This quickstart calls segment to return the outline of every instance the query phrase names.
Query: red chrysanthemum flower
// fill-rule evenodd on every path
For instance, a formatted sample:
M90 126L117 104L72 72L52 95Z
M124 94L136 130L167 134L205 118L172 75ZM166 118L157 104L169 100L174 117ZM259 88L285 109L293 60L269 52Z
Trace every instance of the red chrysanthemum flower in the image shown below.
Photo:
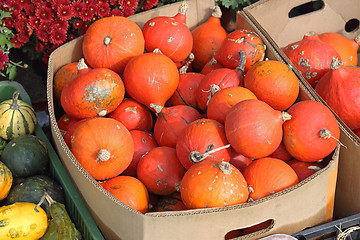
M15 38L18 39L16 40L22 44L24 44L28 42L29 41L29 37L27 33L28 32L21 32L17 34L15 34Z
M35 14L42 22L48 22L53 20L53 13L51 9L51 8L40 6L38 6L40 7L36 9Z
M8 5L9 11L13 12L16 11L20 11L24 8L16 1L10 1Z
M25 19L27 18L25 13L23 11L19 10L15 10L11 13L13 14L11 15L15 22L19 20L20 19Z
M136 7L137 9L138 1L134 1L126 0L124 2L123 0L122 11L124 12L124 16L127 17L133 15L135 12Z
M71 5L71 1L69 0L52 0L54 5L56 8L56 9L60 6L62 6Z
M79 20L75 20L77 21L74 21L73 26L75 29L80 29L82 26L83 21Z
M66 20L64 21L71 19L73 14L72 7L71 9L70 5L59 5L58 9L57 10L57 16L62 20Z
M4 53L4 52L0 50L0 69L2 69L4 65L4 63L8 63L9 61L8 55Z
M69 25L68 21L59 19L60 18L56 18L53 23L52 25L54 29L55 28L67 31Z
M43 51L44 47L42 43L38 41L36 44L35 49L38 53L39 52Z
M147 10L149 10L156 6L157 6L158 2L158 0L148 0L144 1L144 2L142 6L142 9L146 11Z
M92 17L93 16L98 14L98 6L93 3L89 5L88 4L88 8L91 13Z
M80 35L86 34L85 33L89 27L91 25L87 22L83 22L83 24L80 30Z
M71 6L71 7L73 11L73 17L80 17L82 12L82 8L83 9L86 7L84 3L82 2L73 2Z
M91 18L93 17L93 14L90 9L85 7L80 14L80 18L84 21L88 21L92 19Z
M31 3L31 1L29 0L17 0L17 1L20 5L24 7L24 5L30 5Z
M24 7L26 14L28 17L35 16L35 6L31 4L29 4L25 6Z
M13 38L9 41L14 44L14 48L19 48L24 45L24 44L18 41L17 38L13 37L15 38Z
M123 16L123 12L120 10L116 8L114 10L113 8L109 15L110 16Z
M38 28L36 29L35 34L39 40L43 42L47 42L49 41L50 33L49 28L50 30L50 25L48 23L44 23L40 22L40 24Z
M73 34L68 34L67 37L67 41L70 41L76 38L77 37Z
M14 18L8 17L9 18L4 18L3 20L5 24L6 27L9 28L9 29L14 27L15 25L15 23Z
M14 24L16 26L14 26L17 32L27 31L26 30L28 22L28 20L23 18L19 18L21 19L17 19Z
M123 1L124 0L110 0L110 5L116 7L121 6Z
M98 5L99 9L98 11L98 15L100 18L109 16L109 14L111 10L111 9L108 3L104 2L102 2L102 3Z
M94 4L94 1L92 0L83 0L84 4L87 6Z
M66 40L66 30L60 29L54 29L54 30L50 36L50 40L53 44L58 45L63 44Z
M35 16L31 16L29 19L29 23L31 28L33 29L37 29L38 28L40 24L40 20Z

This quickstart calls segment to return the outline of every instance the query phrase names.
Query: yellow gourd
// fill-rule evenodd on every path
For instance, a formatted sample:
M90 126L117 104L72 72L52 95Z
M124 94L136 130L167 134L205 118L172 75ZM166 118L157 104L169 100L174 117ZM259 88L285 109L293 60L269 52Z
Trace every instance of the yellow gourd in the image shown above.
M14 240L12 239L20 240L35 240L39 239L44 235L46 231L48 226L48 222L47 215L43 209L39 206L33 203L23 202L17 202L10 205L4 206L0 208L0 240Z
M8 167L2 162L0 162L0 200L1 200L5 199L8 195L12 186L13 178L12 174Z

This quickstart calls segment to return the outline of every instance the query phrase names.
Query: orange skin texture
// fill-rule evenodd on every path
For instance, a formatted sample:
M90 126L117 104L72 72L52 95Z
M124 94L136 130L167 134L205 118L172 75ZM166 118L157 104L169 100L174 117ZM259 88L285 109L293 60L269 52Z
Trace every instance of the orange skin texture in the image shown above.
M112 195L123 203L136 210L144 214L148 212L148 208L149 196L148 192L144 184L139 180L131 176L118 176L103 182L99 182L100 185Z
M134 153L133 158L129 166L123 171L122 175L134 176L135 178L137 175L137 166L142 156L152 149L158 146L153 135L150 133L145 131L139 130L131 130L130 133L133 139L134 145Z
M96 180L104 180L115 177L123 172L128 167L132 160L134 152L134 145L132 137L130 133L123 124L116 120L109 118L93 118L85 122L77 127L73 135L71 149L74 156L84 169ZM98 158L100 150L107 150L110 154L109 160L102 160Z
M176 149L177 155L180 161L185 168L188 169L195 164L190 160L189 155L192 151L196 151L200 153L204 154L209 146L213 145L213 149L219 148L224 146L228 144L225 134L224 127L218 122L214 120L210 119L206 119L202 118L192 122L184 129L178 137L176 145ZM210 158L219 161L230 161L230 148L226 148L213 153L204 159L208 159Z
M341 66L340 68L335 70L331 70L323 76L320 80L318 84L315 88L315 90L320 96L328 105L341 119L351 130L355 129L360 128L360 101L359 97L360 93L360 68L356 67L346 66Z
M254 200L260 199L266 197L283 190L291 187L299 183L298 177L295 171L286 163L280 159L265 157L253 161L243 172L245 179L249 186L251 186L253 190L250 194L249 197Z
M359 47L359 45L355 40L351 40L342 35L338 33L332 32L329 32L320 34L319 33L319 37L321 41L325 42L333 47L340 55L344 66L357 66L358 60L357 52Z
M175 149L170 147L161 146L152 149L145 155L141 158L138 164L137 169L137 175L138 179L142 181L150 192L154 194L166 196L174 193L178 190L176 188L180 183L182 178L185 173L185 169L178 160Z
M170 196L169 197L165 197L159 200L155 209L153 210L156 212L173 211L177 211L186 210L186 207L182 201L180 196L180 199Z
M63 88L66 84L69 81L76 76L78 72L77 67L78 62L72 62L74 63L70 63L63 66L56 72L53 80L53 84L54 98L57 103L61 103L61 93Z
M201 71L208 61L209 62L214 55L217 52L221 45L222 41L226 38L227 34L226 30L221 26L220 18L211 16L206 22L198 26L192 30L193 42L193 47L192 52L195 57L193 64L193 68L197 71Z
M154 127L154 136L157 143L161 146L166 146L175 148L178 136L180 135L182 131L187 125L196 120L201 118L201 114L194 108L189 106L181 105L177 105L170 107L164 107L158 115Z
M119 16L112 16L99 19L89 26L85 34L82 47L83 53L86 61L92 68L107 68L116 72L120 75L122 75L124 69L129 60L135 56L143 54L145 46L145 41L140 27L133 21L127 18ZM107 37L111 37L110 44L106 45L104 41Z
M302 40L296 42L288 45L282 49L285 54L294 65L301 73L307 82L313 87L315 87L317 83L324 74L329 71L332 57L336 57L341 60L339 53L337 53L335 49L326 43L321 41L320 40L317 34L313 36L304 36Z
M208 118L216 120L224 125L226 116L233 106L239 102L243 100L250 99L258 99L253 92L246 88L238 86L230 87L221 90L213 95L208 104L207 109L207 114Z
M324 166L322 163L318 162L305 162L294 159L288 162L287 162L294 170L297 174L299 179L299 181L303 181L305 179L309 177L315 173L319 170L323 168Z
M119 121L124 124L124 125L129 131L134 130L145 130L150 131L153 127L153 118L151 112L147 107L133 99L129 98L125 98L116 109L107 115L107 117L113 118Z
M278 148L271 154L268 157L276 158L284 161L287 162L292 159L295 158L287 151L283 141L282 140Z
M83 74L79 75L65 85L62 91L61 98L61 104L65 112L70 116L76 118L84 118L102 116L101 113L105 112L106 114L116 109L123 100L125 93L124 83L118 74L109 69L101 68L93 69Z
M289 108L296 100L299 94L299 88L300 90L298 79L294 72L285 64L279 61L273 60L266 60L254 64L248 71L244 78L244 86L255 94L258 99L263 101L267 103L276 110L283 111Z
M225 128L226 136L229 142L234 149L234 150L248 158L255 159L262 158L267 156L275 151L281 143L283 131L282 128L283 120L281 112L274 109L266 103L260 100L252 99L247 99L236 104L227 115L225 121Z
M188 72L186 73L180 74L179 79L179 83L175 92L169 100L170 105L186 105L198 109L198 106L196 96L196 92L199 85L201 81L204 77L205 75L198 73L192 72Z
M165 102L173 95L176 90L179 83L179 72L174 62L169 58L163 54L157 53L146 53L133 58L127 65L124 71L123 77L127 93L135 100L150 108L150 104L153 103L164 107Z
M231 147L231 157L229 163L230 163L235 167L241 172L243 172L247 166L251 164L252 162L252 160L238 153L233 149Z
M224 67L220 62L216 61L214 62L210 61L206 63L202 69L200 73L205 75L211 72L216 69L220 68L224 68Z
M223 172L219 167L220 162L212 159L207 159L192 166L185 174L182 180L181 187L181 197L185 205L189 209L207 208L216 207L224 207L244 203L247 201L249 195L247 182L241 172L235 167L230 164L231 172L227 173Z
M246 57L245 70L245 74L249 68L255 63L264 59L265 55L265 49L262 40L253 32L249 30L245 29L238 29L228 34L222 43L216 55L215 54L215 59L221 63L225 67L229 68L234 69L238 66L239 62L239 51L242 50L245 52Z
M148 52L153 52L157 47L165 55L169 57L173 62L179 62L187 58L191 52L193 47L193 40L191 32L185 23L179 22L176 18L172 18L163 16L159 16L151 19L146 22L142 28L143 35L145 40L145 50Z
M309 100L296 103L286 111L293 117L283 124L284 133L283 140L285 146L288 152L297 160L309 162L314 162L324 158L330 154L336 147L338 143L337 140L340 136L340 129L335 117L327 107L319 102ZM332 137L328 138L322 138L319 136L320 130L325 128L330 131Z
M69 128L74 124L80 120L81 119L75 118L73 118L69 116L65 113L58 119L57 123L58 127L60 130L63 136L64 136Z

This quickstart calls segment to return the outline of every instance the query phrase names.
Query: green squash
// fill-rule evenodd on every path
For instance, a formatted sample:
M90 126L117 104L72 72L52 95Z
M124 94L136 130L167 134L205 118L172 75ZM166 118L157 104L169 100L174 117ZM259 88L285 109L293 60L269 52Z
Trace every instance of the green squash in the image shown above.
M19 92L15 91L13 95L12 99L7 100L0 102L0 136L6 140L10 140L19 136L29 134L33 134L35 130L37 124L37 120L35 112L33 108L27 103L19 99Z
M65 197L63 189L61 185L53 179L47 176L43 175L35 175L37 176L32 176L25 179L20 183L15 186L11 189L9 194L5 200L6 205L8 205L17 202L24 202L39 203L42 197L46 192L54 199L58 202L63 203L65 202ZM41 204L41 208L45 210L49 217L50 215L49 208L49 204L46 200Z
M3 149L4 151L6 144L7 146L8 141L0 137L0 156L2 155Z
M36 175L44 172L48 166L49 160L48 151L46 145L39 137L32 135L25 135L14 138L10 141L6 146L1 156L1 159L10 170L15 178L22 178Z

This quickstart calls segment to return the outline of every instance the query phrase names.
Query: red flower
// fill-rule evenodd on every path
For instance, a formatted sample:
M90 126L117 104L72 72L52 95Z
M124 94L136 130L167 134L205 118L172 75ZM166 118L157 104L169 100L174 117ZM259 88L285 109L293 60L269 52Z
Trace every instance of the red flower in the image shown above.
M123 0L110 0L110 5L116 7L121 7Z
M44 48L43 44L41 42L37 42L36 45L35 49L37 52L41 52Z
M84 21L88 21L92 19L93 15L93 14L89 8L83 8L80 14L80 18Z
M40 41L47 42L49 41L50 34L49 27L50 29L50 25L48 23L44 23L40 22L39 28L36 29L35 34Z
M24 44L28 42L29 41L29 37L27 33L26 32L22 32L14 35L16 36L15 37L19 43L23 45Z
M59 9L57 8L61 6L71 5L71 1L69 0L52 0L54 5L55 9Z
M100 18L109 16L110 11L111 9L108 3L104 2L103 2L98 5L99 9L98 11L98 15Z
M77 37L73 34L68 34L67 37L67 41L70 41L76 38Z
M29 4L25 6L24 7L26 14L28 17L35 16L35 9L34 5L30 4Z
M31 28L33 29L37 29L40 25L40 20L35 16L31 16L29 19L29 23Z
M26 5L30 5L31 3L31 1L29 0L17 0L18 3L22 6Z
M53 17L53 13L51 9L47 7L42 6L38 6L40 7L36 9L35 13L38 18L43 22L47 22L52 21Z
M9 17L2 20L4 21L6 27L10 29L14 27L15 25L15 23L14 18Z
M15 28L18 32L25 31L26 31L27 25L28 24L28 20L23 18L19 18L21 19L17 19L14 24L15 24Z
M123 12L120 10L116 8L114 9L113 9L109 15L110 16L123 16Z
M154 7L158 4L158 0L148 0L144 1L144 2L142 6L142 9L145 10L149 10Z
M126 0L123 2L122 9L124 13L124 16L127 17L133 15L135 12L136 7L137 9L138 1L134 1Z
M92 16L96 15L97 13L98 15L98 6L93 3L91 4L89 4L88 7L89 11L90 11Z
M84 4L87 6L91 5L95 2L92 0L83 0Z
M80 17L82 12L82 9L86 7L84 3L82 2L73 2L71 6L73 10L73 17Z
M2 51L0 51L0 69L2 69L4 65L4 63L8 63L9 61L8 55L6 54Z
M14 48L19 48L24 44L20 42L16 39L18 38L13 37L15 38L13 38L9 41L14 44Z
M80 29L82 27L82 23L84 23L80 20L76 20L73 25L75 29Z
M80 35L85 34L85 33L89 27L91 25L87 22L83 22L83 24L80 30Z
M59 5L58 9L57 10L57 16L62 20L68 20L72 18L73 12L71 7L69 6L71 5Z
M14 11L21 11L23 8L18 2L14 1L10 1L8 5L9 9L9 10L13 12Z
M69 25L68 21L59 19L60 18L56 18L54 21L52 26L54 27L52 28L55 28L67 31Z
M54 30L50 36L50 40L53 44L58 45L63 44L66 40L66 28L65 30L61 29L54 29Z

